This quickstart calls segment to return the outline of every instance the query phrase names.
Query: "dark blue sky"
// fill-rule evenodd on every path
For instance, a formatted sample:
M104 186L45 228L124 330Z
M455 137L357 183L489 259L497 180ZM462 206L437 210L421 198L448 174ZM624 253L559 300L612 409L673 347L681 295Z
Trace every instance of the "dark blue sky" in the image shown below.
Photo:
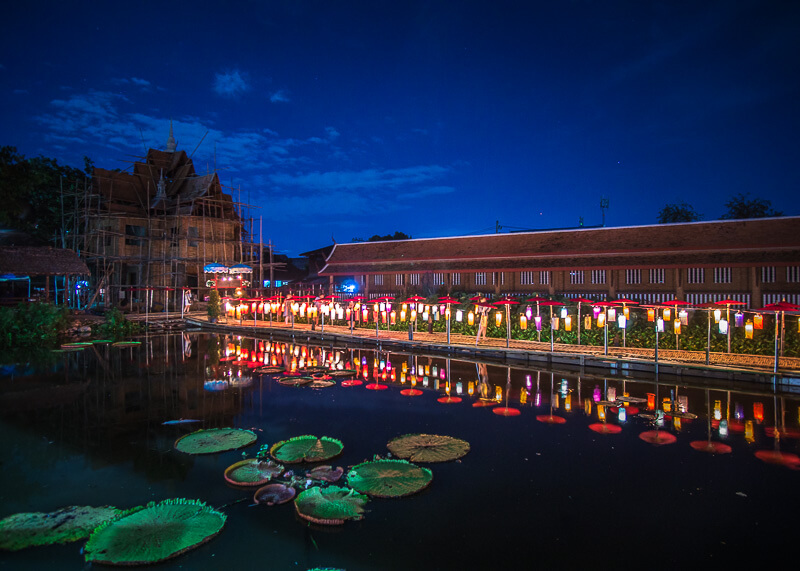
M193 153L198 170L217 167L223 183L241 189L242 200L261 207L251 213L264 219L264 236L290 255L336 242L401 230L416 238L494 232L496 220L505 229L566 227L601 223L600 197L609 198L607 225L653 224L663 204L686 201L707 219L719 218L729 197L741 192L768 199L786 214L797 214L800 149L800 2L785 1L477 2L362 1L312 2L280 2L184 2L96 3L18 2L7 8L0 26L0 144L13 145L28 156L42 154L79 167L85 154L103 168L125 168L148 147L164 148L171 117L179 147Z

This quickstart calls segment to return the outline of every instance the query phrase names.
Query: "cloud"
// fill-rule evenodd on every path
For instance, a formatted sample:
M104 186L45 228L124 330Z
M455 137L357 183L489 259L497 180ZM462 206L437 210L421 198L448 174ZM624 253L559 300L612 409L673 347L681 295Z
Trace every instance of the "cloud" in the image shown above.
M286 103L290 102L290 98L288 93L286 90L280 89L272 94L270 97L270 101L273 103Z
M450 169L439 165L421 165L398 169L369 169L358 171L338 171L299 173L295 174L277 173L270 176L270 181L277 185L297 187L315 190L331 190L335 191L348 190L391 190L406 186L419 184L438 179L448 173Z
M330 126L325 128L326 133L329 139L334 140L340 136L340 134L334 127L330 127Z
M235 70L215 74L214 89L219 96L228 97L234 98L239 96L250 89L250 86L245 73Z

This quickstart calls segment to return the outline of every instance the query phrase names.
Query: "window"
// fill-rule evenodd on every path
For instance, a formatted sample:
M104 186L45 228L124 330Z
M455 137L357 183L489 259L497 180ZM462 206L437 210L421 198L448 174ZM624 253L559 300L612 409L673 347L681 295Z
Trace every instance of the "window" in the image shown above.
M591 284L606 284L606 270L591 270Z
M361 275L360 277L359 275L359 280L362 286L363 287L366 283L366 275Z
M197 238L199 237L199 232L198 227L188 227L188 233L189 241L188 243L189 247L198 247L198 242Z
M418 273L411 273L413 274L409 274L409 281L410 285L419 285L420 281L420 274Z
M687 283L704 283L704 268L687 268Z
M444 273L438 273L434 272L433 275L433 284L436 285L444 285L445 283Z
M452 273L451 276L451 281L452 285L460 285L461 283L460 274L458 273Z
M665 283L665 270L662 268L654 268L649 270L649 279L650 283Z
M626 269L626 284L641 284L641 269Z
M496 285L498 278L499 280L500 285L504 285L504 272L492 272L492 285Z
M383 285L383 275L375 275L373 281L374 285Z
M570 271L570 284L584 284L584 271Z
M540 271L540 284L545 285L550 284L550 271Z
M530 271L524 271L520 273L520 285L534 285L534 272Z
M731 268L727 267L721 268L714 268L714 283L731 283L732 279L732 272Z
M395 277L395 285L398 286L403 286L405 282L404 275L405 274L396 274Z
M800 266L791 266L786 268L786 281L789 283L796 283L800 282Z
M479 273L475 273L475 285L486 285L486 273L484 272L477 272Z
M776 274L774 265L773 267L761 267L761 283L774 283L776 279Z
M144 237L146 234L146 228L143 226L130 225L126 225L126 229L125 231L126 237L125 244L127 245L138 246L142 244L142 241L134 238L129 238L129 236L138 237Z

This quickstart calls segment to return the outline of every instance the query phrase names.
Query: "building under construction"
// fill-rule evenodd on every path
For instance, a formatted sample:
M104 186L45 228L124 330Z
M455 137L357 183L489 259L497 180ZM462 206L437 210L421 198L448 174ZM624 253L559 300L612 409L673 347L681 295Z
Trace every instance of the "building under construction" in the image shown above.
M151 309L179 310L186 291L201 299L208 293L204 265L214 262L228 266L250 262L258 256L242 212L243 205L224 192L216 172L197 174L191 157L177 149L171 126L165 151L149 149L145 157L135 162L129 172L94 168L91 187L73 197L67 197L67 207L75 212L72 222L74 246L89 267L95 280L92 299L85 299L86 305L118 306L144 310L145 304ZM251 275L242 275L241 280L225 282L228 288L247 287Z

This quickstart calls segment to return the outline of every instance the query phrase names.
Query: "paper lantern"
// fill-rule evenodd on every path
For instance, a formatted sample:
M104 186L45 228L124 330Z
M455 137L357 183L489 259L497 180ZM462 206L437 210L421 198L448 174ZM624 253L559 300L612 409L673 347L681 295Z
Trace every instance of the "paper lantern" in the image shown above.
M649 322L654 322L655 320L655 310L654 308L651 308L647 309L647 318Z
M728 434L728 424L727 420L723 419L724 420L720 420L719 427L719 433L720 437L726 437Z
M753 339L753 324L749 319L745 325L745 335L746 339Z
M564 402L564 407L565 411L570 412L571 412L571 403L572 397L571 399L571 394L567 394L565 397Z
M746 420L745 423L745 429L744 431L745 439L748 443L752 443L754 440L754 426L752 420Z
M532 317L532 309L530 305L528 305L525 310L525 315L528 320L530 320Z
M714 315L715 323L719 323L721 316L722 313L720 309L715 309L713 313Z
M606 317L605 313L599 313L597 317L597 326L600 328L606 327L605 326L606 321Z
M753 411L754 417L757 422L762 423L764 418L764 412L763 403L759 402L755 402L753 406Z
M721 420L721 401L719 400L715 400L714 403L713 416L715 420Z
M475 317L473 312L471 310L468 314L468 325L472 326L473 324L474 326L474 319Z
M459 395L463 394L462 393L462 382L457 382L456 385L456 393Z
M719 333L722 334L727 334L728 332L728 323L726 319L720 319L718 324L719 326Z
M554 330L558 330L560 325L560 319L557 317L553 317L551 320L551 328Z
M497 311L495 315L496 325L499 326L501 325L502 319L502 313L501 311Z
M754 329L763 329L763 315L759 314L755 314L753 320Z
M542 329L542 321L541 316L537 315L534 319L535 324L537 331L541 331Z
M625 422L627 417L627 415L626 408L622 406L618 408L618 420L621 422Z
M572 317L568 315L564 318L565 324L565 330L567 331L571 331L572 329Z
M598 404L597 407L597 415L599 420L605 420L606 418L606 407L603 405Z
M599 402L601 400L602 394L601 390L600 390L599 386L596 386L593 391L593 397L592 397L595 402Z
M591 330L592 326L592 315L588 315L584 317L584 329L589 330Z
M655 323L655 328L657 332L662 333L664 332L664 321L662 318L658 318Z
M471 397L474 393L474 390L475 384L473 381L469 381L468 384L468 393Z
M393 310L390 315L392 325L396 324L396 311Z
M497 387L496 385L495 399L498 403L502 401L502 387L498 385Z
M688 325L688 313L685 309L681 309L683 310L680 310L678 316L680 320L682 325Z
M675 319L673 323L674 329L674 333L677 335L681 334L681 326L682 324L680 319Z
M520 317L520 326L521 330L527 330L527 325L528 321L526 316L524 315L526 314L521 314Z
M417 317L417 313L416 309L412 309L410 314L410 318L412 321L416 321Z
M422 314L422 319L427 322L429 317L429 313L428 311L424 311Z
M560 311L560 317L563 319L565 319L567 315L567 311L566 307L562 307Z
M737 311L735 315L735 327L742 327L744 324L744 314L741 312Z
M664 321L670 321L671 317L671 308L665 308L663 311L663 317Z
M400 320L401 322L405 322L406 318L406 310L404 309L402 309L400 313Z
M593 314L596 319L600 313L601 313L602 309L600 306L593 306Z
M609 309L608 307L608 312L607 319L610 321L615 321L616 319L616 309L612 307L610 307Z
M623 314L627 320L628 318L629 320L630 309L626 306L627 307L623 307Z
M456 310L456 321L458 322L462 322L463 320L463 312L461 309L457 309L459 310Z
M625 329L627 324L627 320L626 315L623 314L619 315L617 320L618 326L619 328L624 329Z
M527 390L525 389L521 389L520 392L520 404L524 404L527 402L528 394Z
M584 401L584 411L587 416L591 415L592 409L592 405L593 401L589 398L585 398Z

